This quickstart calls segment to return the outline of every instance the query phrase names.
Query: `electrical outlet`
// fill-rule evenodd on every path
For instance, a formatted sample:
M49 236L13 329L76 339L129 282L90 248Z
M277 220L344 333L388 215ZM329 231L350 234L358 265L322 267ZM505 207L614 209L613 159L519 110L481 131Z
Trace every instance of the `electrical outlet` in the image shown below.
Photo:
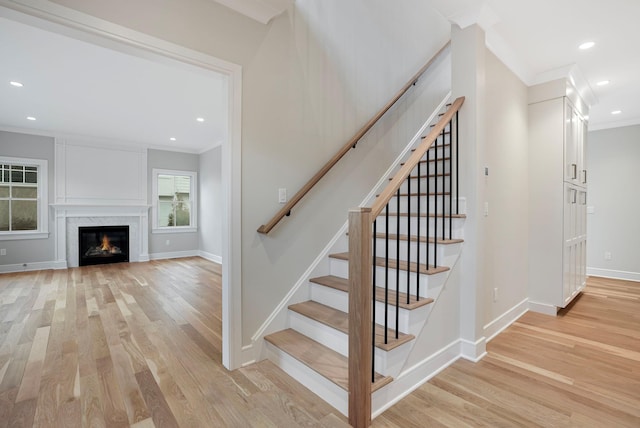
M0 256L5 256L7 254L6 249L2 248L4 249L0 249Z
M486 202L484 204L484 215L486 218L489 214L489 204L490 203Z
M279 203L286 203L287 201L287 189L285 188L279 188L278 191L278 199Z
M493 291L493 302L497 302L498 298L498 288L494 288Z
M610 261L608 260L612 260L612 256L611 252L608 251L604 253L604 259Z
M165 245L168 246L170 245L170 241L168 238L165 242Z

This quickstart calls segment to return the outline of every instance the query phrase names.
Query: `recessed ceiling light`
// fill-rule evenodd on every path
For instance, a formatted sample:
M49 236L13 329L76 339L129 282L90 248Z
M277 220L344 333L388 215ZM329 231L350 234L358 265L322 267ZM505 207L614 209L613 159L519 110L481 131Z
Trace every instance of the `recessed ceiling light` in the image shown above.
M612 111L611 114L613 115L617 115L622 113L622 111L620 110L614 110L616 111Z
M204 118L200 117L199 116L196 120L199 122L204 122L205 120Z
M36 119L36 118L32 116L29 116L25 118L28 120L33 121L37 120Z
M578 46L580 50L587 50L591 48L595 45L595 43L591 41L583 43L582 44Z
M15 87L23 87L23 84L19 82L15 81L10 81L9 84Z
M170 139L169 137L170 141L176 141L176 138L175 137L171 137Z
M598 82L597 81L597 86L605 86L611 83L610 82L609 80L603 80Z

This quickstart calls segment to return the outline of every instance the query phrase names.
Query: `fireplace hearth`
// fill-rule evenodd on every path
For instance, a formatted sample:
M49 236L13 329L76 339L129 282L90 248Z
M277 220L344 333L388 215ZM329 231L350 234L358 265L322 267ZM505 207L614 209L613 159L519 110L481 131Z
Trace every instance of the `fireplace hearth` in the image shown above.
M129 225L121 226L102 226L78 227L79 248L79 266L113 263L129 262Z

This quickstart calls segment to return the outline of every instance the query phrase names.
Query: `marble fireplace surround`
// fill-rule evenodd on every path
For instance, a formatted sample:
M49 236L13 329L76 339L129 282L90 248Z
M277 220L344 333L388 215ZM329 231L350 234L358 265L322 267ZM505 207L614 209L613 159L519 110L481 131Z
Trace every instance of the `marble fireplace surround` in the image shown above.
M56 204L52 206L55 211L56 247L56 264L58 268L78 267L79 263L78 251L78 227L93 226L110 226L129 225L129 230L130 262L149 261L148 246L148 219L149 205L90 205Z

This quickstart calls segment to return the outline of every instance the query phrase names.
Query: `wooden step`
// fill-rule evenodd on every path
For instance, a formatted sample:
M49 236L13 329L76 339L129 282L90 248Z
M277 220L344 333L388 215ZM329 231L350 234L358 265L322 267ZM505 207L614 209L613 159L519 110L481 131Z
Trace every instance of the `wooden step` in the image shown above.
M443 173L440 173L436 174L431 174L427 177L430 178L441 177L445 176L446 177L450 177L451 174L449 173L441 174ZM418 176L416 175L410 175L409 178L412 179L418 179ZM420 179L428 178L424 175L422 175L421 174ZM391 177L390 176L389 181L393 180L393 177Z
M310 279L309 281L321 285L348 293L349 291L348 279L330 275ZM422 297L418 300L415 295L410 295L407 304L407 295L401 292L399 295L400 300L399 307L407 310L411 310L433 303L433 298ZM376 287L376 301L381 302L385 302L385 290L381 287ZM388 297L388 301L390 305L395 306L396 302L396 298L395 293L391 293Z
M462 243L464 239L446 239L438 238L437 241L438 244L449 245L453 244ZM426 238L428 237L420 236L420 243L434 243L436 240L432 237ZM384 233L377 233L375 238L384 239L388 235ZM403 241L407 241L408 239L407 235L400 234L399 240ZM389 234L388 236L390 240L396 240L398 235L394 234ZM410 238L411 242L417 242L417 236L413 235Z
M291 310L348 335L349 331L348 324L349 326L348 314L317 302L311 301L301 302L287 307ZM414 339L414 335L398 332L398 339L395 338L395 329L387 328L387 344L384 343L384 326L376 324L376 339L375 346L385 351L389 351Z
M420 213L420 217L441 218L443 217L443 214L439 213L438 214L430 213ZM416 213L400 213L400 217L416 217L419 215ZM463 214L451 214L451 218L456 218L465 219L467 215ZM389 216L397 216L398 214L395 212L389 212ZM381 216L385 216L385 210L379 215ZM445 217L449 217L449 214L444 214L444 218Z
M421 193L413 192L409 194L407 193L400 193L400 197L404 197L408 196L415 197L423 197L427 196L427 193L425 192ZM428 196L440 196L444 195L445 196L449 196L451 192L443 192L445 193L439 192L429 192ZM376 195L377 198L380 195ZM398 195L393 195L396 196Z
M276 333L265 336L265 340L282 350L321 375L325 377L346 391L348 391L348 359L342 355L307 337L299 333L292 329L287 329ZM385 376L375 373L372 388L372 392L390 383L393 379L389 376Z
M401 270L413 272L417 271L422 274L432 275L448 271L450 267L442 266L435 267L431 265L428 266L424 264L417 264L414 262L408 262L401 260L398 265L397 260L390 259L388 262L388 267L395 270L397 266ZM330 254L329 257L332 258L349 261L348 252L340 253ZM385 267L386 265L385 259L381 257L376 257L376 266Z
M420 162L421 164L425 164L428 162L433 163L437 161L435 160L436 159L430 159L429 161L425 160L421 160ZM450 157L446 157L444 158L438 158L437 160L439 162L443 161L443 160L447 161L451 158ZM399 165L404 166L405 163L402 163Z

